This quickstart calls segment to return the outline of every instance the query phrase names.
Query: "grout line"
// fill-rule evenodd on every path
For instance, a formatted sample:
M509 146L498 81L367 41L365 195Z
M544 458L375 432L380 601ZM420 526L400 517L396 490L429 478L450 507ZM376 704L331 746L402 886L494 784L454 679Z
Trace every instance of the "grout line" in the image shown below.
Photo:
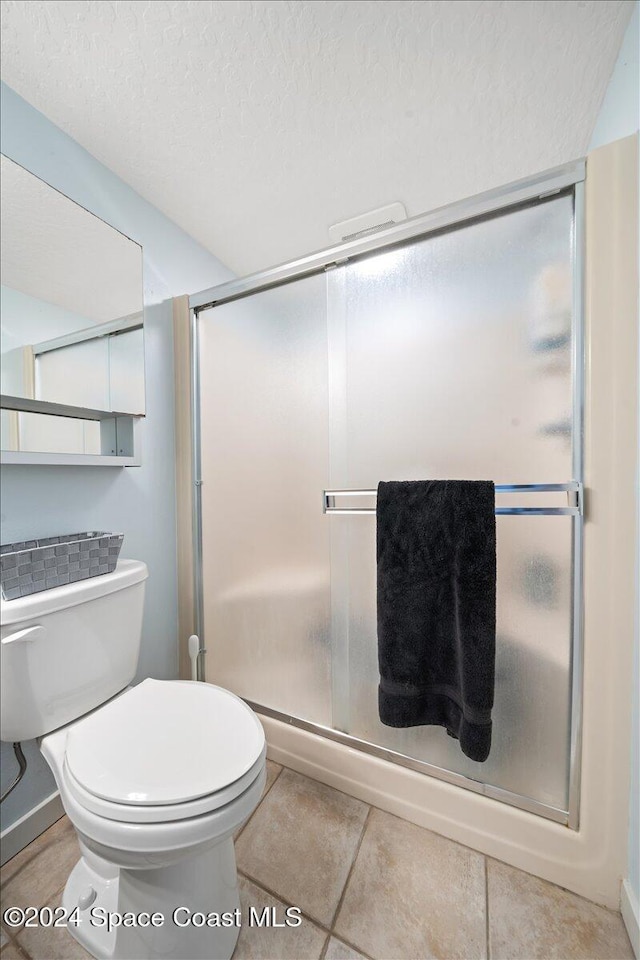
M346 938L342 935L334 931L330 935L360 955L366 960L372 960L371 956L363 951L364 950L356 944Z
M339 934L305 911L299 908L302 917L328 935L321 957L324 957L331 937L334 937L361 955L367 960L371 960L370 956L363 951L361 947L345 938L343 935ZM238 869L238 875L243 877L259 889L266 893L283 904L287 904L281 894L270 888L245 871Z
M489 902L488 879L488 867L487 856L483 854L484 866L484 877L485 899L485 920L486 942L485 946L486 950L486 956L487 960L490 960L490 938L489 915Z
M15 941L18 935L24 928L24 924L18 927L2 927L3 931L8 938L6 943L3 945L2 950L5 950L9 945Z
M326 938L321 952L319 960L325 960L326 955L331 937L331 934L329 933Z
M61 906L61 896L65 888L68 881L68 877L62 884L51 896L47 902L48 903L55 899L57 902L59 897Z
M373 807L370 804L365 818L347 877L344 884L341 896L331 921L331 926L327 925L300 908L301 916L327 934L327 938L321 954L321 960L325 957L331 937L334 937L358 953L367 960L372 960L358 945L348 940L342 935L335 931L334 926L336 918L343 901L347 886L353 870ZM237 867L238 875L243 877L264 892L273 897L281 903L286 903L282 894L269 887L252 875ZM284 769L291 769L281 764L282 768L273 782L272 787Z
M277 773L272 782L266 790L261 799L260 804L270 792L283 772L285 767L279 763L280 769ZM274 763L274 761L269 761L270 763Z
M326 781L319 778L308 773L303 773L293 767L282 764L283 768L289 770L299 775L314 782L319 783L335 791L360 802L382 813L386 816L393 818L412 825L419 829L441 838L446 841L464 849L479 855L484 856L483 852L476 847L474 847L453 838L443 833L439 833L433 828L424 826L396 813L392 813L388 810L370 801L361 798L353 793L349 793L346 789L342 789L334 786ZM505 861L498 861L521 871L527 873L527 871L522 870ZM556 886L559 886L551 881L544 881ZM323 738L318 734L313 734L316 736ZM577 894L573 894L577 897L582 895ZM535 874L527 874L536 877ZM497 856L492 858L498 860ZM612 909L606 907L602 909ZM583 896L582 899L588 899Z
M596 905L601 909L620 917L621 913L619 909L608 907L601 904L560 884L553 881L549 880L544 877L526 870L496 856L487 854L486 857L499 864L526 876L538 880L546 885L556 888L588 904ZM479 853L482 852L476 849L475 852ZM473 851L475 848L468 847ZM455 843L458 841L451 841Z
M238 874L263 891L283 904L287 903L282 894L269 887L250 874L243 870L238 869ZM300 908L299 908L301 916L323 931L325 933L330 935L331 931L330 927Z
M369 806L355 850L354 854L342 891L331 921L331 929L333 930L346 893L347 888L353 872L363 839L372 812L372 808L369 804Z
M255 808L249 817L241 827L237 835L233 838L234 842L234 845L251 821L265 799L279 778L284 769L285 769L283 765L279 765L281 768L276 775L272 782L263 794Z
M13 939L2 948L2 954L4 954L7 949L10 945L15 948L17 948L20 955L25 960L31 960L31 956L18 940L17 937Z
M6 928L3 924L2 928L5 933L9 935L9 939L0 952L3 955L5 951L10 945L17 947L24 960L32 960L31 956L19 938L24 932L26 928L24 924L18 928ZM47 900L45 906L55 900L57 904L66 885L66 879L61 885Z

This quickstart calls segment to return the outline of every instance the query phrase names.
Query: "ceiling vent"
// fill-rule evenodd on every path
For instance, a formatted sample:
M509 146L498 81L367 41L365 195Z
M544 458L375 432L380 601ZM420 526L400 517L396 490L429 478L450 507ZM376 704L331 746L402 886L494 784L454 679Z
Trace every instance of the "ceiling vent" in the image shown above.
M407 219L407 215L404 205L399 201L379 208L356 217L333 225L329 227L329 236L332 243L337 244L362 238Z

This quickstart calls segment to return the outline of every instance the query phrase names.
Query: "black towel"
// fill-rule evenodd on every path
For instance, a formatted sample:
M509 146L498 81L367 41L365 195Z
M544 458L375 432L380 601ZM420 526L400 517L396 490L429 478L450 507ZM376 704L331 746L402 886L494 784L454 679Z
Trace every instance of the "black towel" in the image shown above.
M415 481L379 483L377 501L377 584L379 684L379 717L385 725L401 727L431 724L444 726L452 737L459 739L462 751L473 760L486 761L491 745L491 710L494 696L496 563L494 483L487 481Z

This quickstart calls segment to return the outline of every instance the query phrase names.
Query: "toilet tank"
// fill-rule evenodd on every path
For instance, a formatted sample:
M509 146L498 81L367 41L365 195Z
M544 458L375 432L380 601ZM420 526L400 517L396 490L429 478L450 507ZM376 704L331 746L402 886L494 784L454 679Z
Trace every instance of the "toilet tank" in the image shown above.
M148 574L145 563L126 559L119 561L114 572L40 592L23 598L0 602L0 740L22 741L43 735L84 715L125 688L134 677L139 656L145 584Z

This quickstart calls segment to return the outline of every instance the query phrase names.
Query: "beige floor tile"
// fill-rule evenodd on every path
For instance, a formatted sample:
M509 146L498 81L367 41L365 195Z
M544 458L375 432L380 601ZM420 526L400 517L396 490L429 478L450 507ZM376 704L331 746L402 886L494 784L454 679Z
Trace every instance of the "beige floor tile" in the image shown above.
M282 770L282 766L267 759L266 762L266 779L261 800L265 797L268 792ZM249 816L234 833L233 838L235 843L248 822L250 818Z
M13 940L5 947L3 947L0 953L1 960L31 960L31 957L20 948L17 940Z
M26 954L23 953L15 941L2 948L0 955L1 960L27 960Z
M359 840L368 809L366 804L285 768L236 843L237 862L240 869L275 893L289 904L298 906L325 926L330 925L341 895Z
M327 934L305 917L302 922L298 927L261 927L250 924L252 907L260 918L264 908L275 908L278 922L284 922L286 905L265 892L244 878L240 876L240 892L242 915L242 926L239 939L232 960L317 960L321 955Z
M65 928L61 927L56 928L41 926L25 928L18 934L16 941L32 960L92 960L91 956L71 935ZM46 905L53 909L61 905L61 895L57 895Z
M266 760L266 782L263 794L263 796L268 792L282 770L282 766L268 759Z
M11 906L25 907L30 906L43 907L64 886L71 870L80 857L79 847L75 831L66 816L57 822L2 867L0 874L0 898L3 908Z
M331 937L326 951L324 960L366 960L363 954L358 952L341 941L334 937Z
M632 960L633 955L623 922L619 914L596 905L561 888L497 861L487 860L490 952L493 960Z
M482 855L387 813L373 809L335 926L335 932L373 957L389 960L452 960L458 958L477 960L486 956L486 932L484 866Z

